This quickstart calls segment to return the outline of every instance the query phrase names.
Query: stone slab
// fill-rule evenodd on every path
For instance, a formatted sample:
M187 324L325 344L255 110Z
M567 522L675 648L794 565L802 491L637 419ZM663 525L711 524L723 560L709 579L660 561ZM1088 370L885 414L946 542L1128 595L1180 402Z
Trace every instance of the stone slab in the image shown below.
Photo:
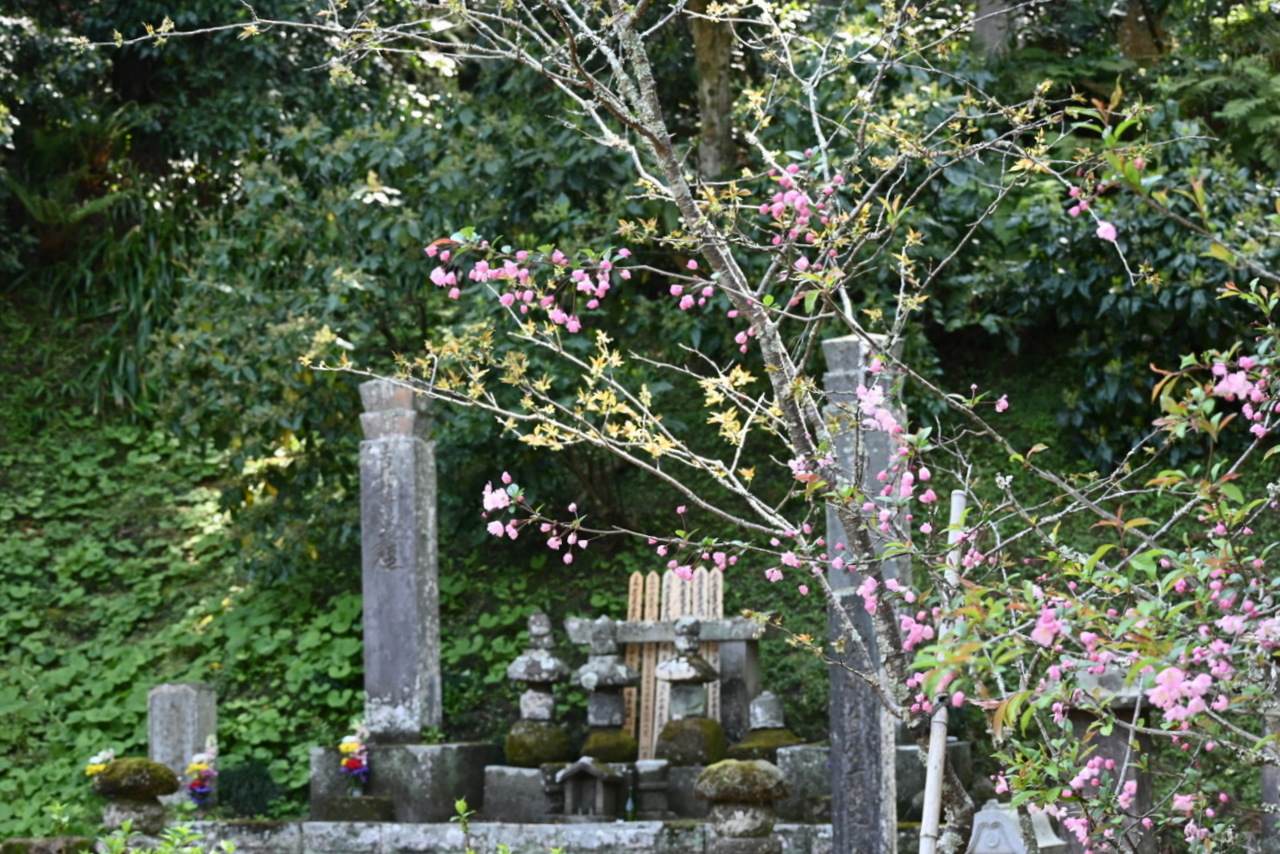
M457 823L401 824L306 822L193 822L193 829L205 836L209 847L224 839L236 843L240 851L255 854L454 854L464 850L464 837ZM472 822L470 843L476 851L493 852L502 843L514 854L545 854L556 847L566 854L612 854L617 851L632 854L706 854L712 831L702 822L666 821L560 824L524 824ZM782 854L833 854L829 825L777 824L773 836L782 843Z
M755 621L742 618L728 618L717 620L702 620L699 640L704 643L760 640L773 636L777 630L771 632ZM616 621L616 643L621 644L652 643L673 643L676 637L674 623L661 621ZM566 631L572 643L583 646L591 642L590 627L594 621L584 617L570 617L565 620Z
M194 828L207 837L204 841L205 850L212 851L217 843L224 841L234 844L237 854L300 854L302 848L303 824L299 822L269 821L225 821L221 822L197 822L193 824Z
M484 769L484 817L489 820L501 820L512 823L539 823L549 821L548 817L555 809L547 793L542 770L538 768L521 768L509 766L489 766Z
M217 735L217 706L215 689L206 683L161 683L148 692L148 757L167 766L182 780L192 757L205 749L208 739ZM185 787L176 792L159 798L163 804L172 805L184 802L188 797Z
M683 818L704 819L709 813L710 805L707 801L697 798L694 793L694 788L697 778L706 766L670 766L667 773L668 789L668 809L676 816Z
M476 743L438 745L369 745L370 771L369 794L392 797L397 822L447 822L455 813L455 800L465 798L470 809L482 810L484 801L484 777L479 769L502 762L502 749L496 745Z
M336 822L322 822L314 821L301 824L301 844L303 854L313 852L327 854L371 854L382 849L383 829L386 825L378 823Z
M777 752L777 764L787 782L789 793L787 798L777 803L776 807L780 819L787 822L814 823L822 813L824 800L829 803L831 788L830 747L809 744L780 748Z

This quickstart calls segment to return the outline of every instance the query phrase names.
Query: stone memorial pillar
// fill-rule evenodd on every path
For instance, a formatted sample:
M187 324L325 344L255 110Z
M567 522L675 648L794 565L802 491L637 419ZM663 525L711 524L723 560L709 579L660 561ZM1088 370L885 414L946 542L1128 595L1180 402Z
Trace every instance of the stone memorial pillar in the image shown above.
M150 759L166 766L181 780L193 756L203 751L210 737L216 737L217 725L216 693L213 687L204 683L162 683L151 689L148 695L148 754ZM184 791L159 796L162 802L169 805L183 802L187 798Z
M840 666L830 667L830 743L831 749L833 850L839 854L895 854L897 844L895 764L895 734L893 720L867 684ZM824 380L829 402L828 416L836 418L835 441L838 464L851 478L860 474L863 488L872 495L880 489L875 474L889 466L895 450L890 437L882 432L859 429L859 402L855 392L859 385L870 386L878 377L866 370L873 356L862 339L850 336L822 342L828 369ZM856 591L864 576L844 569L829 571L828 580L873 658L868 662L854 643L846 646L845 661L852 669L865 672L882 667L872 621ZM827 541L832 544L850 541L833 509L827 508ZM906 576L906 561L890 560L883 573L894 578ZM841 631L835 613L828 613L829 635L834 642Z
M430 425L424 399L407 387L387 380L373 380L359 386L365 411L360 418L365 439L360 446L361 509L366 723L373 744L418 743L423 729L441 725L440 639L438 605L435 443L428 441Z

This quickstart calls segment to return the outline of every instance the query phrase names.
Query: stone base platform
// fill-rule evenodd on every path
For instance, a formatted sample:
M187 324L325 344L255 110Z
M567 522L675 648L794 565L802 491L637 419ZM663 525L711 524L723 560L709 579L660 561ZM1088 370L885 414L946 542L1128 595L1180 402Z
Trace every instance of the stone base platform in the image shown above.
M431 822L447 822L455 813L455 801L464 797L470 809L479 810L483 807L484 789L483 768L501 761L503 751L496 745L477 743L457 743L438 745L368 745L370 772L364 789L366 795L391 799L395 821L408 823ZM341 770L341 756L334 747L318 747L311 750L311 772L310 799L313 806L330 802L345 795L348 780ZM322 817L319 813L313 812L313 817Z
M244 821L240 822L195 822L192 827L206 837L206 846L225 840L234 843L238 854L456 854L466 848L462 831L456 823L426 824ZM496 851L499 844L507 845L512 854L545 854L554 848L569 854L706 854L714 831L705 823L687 821L550 824L519 824L476 822L470 823L470 846L477 851ZM831 829L829 825L776 824L774 836L782 841L782 854L832 854Z

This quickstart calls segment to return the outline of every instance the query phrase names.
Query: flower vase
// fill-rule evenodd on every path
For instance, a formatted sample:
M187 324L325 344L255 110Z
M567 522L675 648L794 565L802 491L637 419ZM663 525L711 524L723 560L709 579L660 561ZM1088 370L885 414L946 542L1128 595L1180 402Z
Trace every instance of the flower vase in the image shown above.
M363 797L364 793L363 785L354 785L349 787L348 794L351 797Z

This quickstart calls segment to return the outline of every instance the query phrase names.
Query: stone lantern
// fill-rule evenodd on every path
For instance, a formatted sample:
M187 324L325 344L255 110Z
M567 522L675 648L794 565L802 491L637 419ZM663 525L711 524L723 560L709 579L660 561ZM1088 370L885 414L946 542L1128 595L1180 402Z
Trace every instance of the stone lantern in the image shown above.
M592 623L590 631L590 651L588 660L577 672L577 682L589 692L587 721L590 731L582 749L582 755L606 762L634 762L638 755L638 744L633 736L622 727L625 721L625 703L622 690L639 684L640 674L626 665L619 653L616 637L616 624L609 617L601 617Z
M555 701L551 689L554 684L565 681L569 675L569 668L554 655L551 620L543 612L536 612L528 618L529 648L507 667L507 678L528 685L520 700L521 718L506 736L505 747L507 761L511 766L533 768L545 763L567 761L571 756L571 744L568 736L554 720Z
M655 752L658 759L666 759L676 766L700 766L725 759L727 745L723 729L717 721L706 717L708 705L706 684L719 678L717 672L699 653L701 622L697 617L685 616L676 621L675 656L656 667L655 678L671 683L670 706L672 719L664 727L658 738Z

